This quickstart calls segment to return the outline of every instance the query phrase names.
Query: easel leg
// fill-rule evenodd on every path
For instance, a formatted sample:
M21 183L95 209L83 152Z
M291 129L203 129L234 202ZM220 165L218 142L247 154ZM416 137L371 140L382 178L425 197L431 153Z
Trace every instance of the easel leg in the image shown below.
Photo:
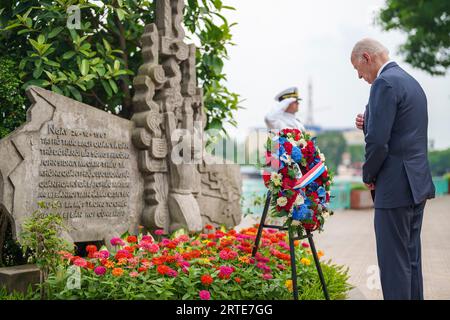
M293 294L294 300L298 300L298 295L297 276L295 251L294 242L294 236L291 225L290 227L289 225L289 231L288 237L289 235L289 240L291 267L292 282L293 288Z
M263 212L260 223L258 229L254 247L252 253L252 257L256 257L255 256L259 247L259 244L261 239L262 233L265 223L267 217L271 199L271 191L268 191L266 196L266 200Z
M319 260L315 246L313 239L313 236L309 230L307 230L307 234L309 242L313 256L318 274L319 276L323 291L326 300L330 300L330 299L325 281L323 275Z

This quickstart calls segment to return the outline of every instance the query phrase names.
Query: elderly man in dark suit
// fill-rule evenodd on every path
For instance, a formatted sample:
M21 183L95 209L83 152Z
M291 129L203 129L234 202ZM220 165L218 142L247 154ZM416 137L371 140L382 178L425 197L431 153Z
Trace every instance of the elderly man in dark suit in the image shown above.
M356 44L352 52L351 61L359 76L371 85L369 102L364 116L358 115L356 122L358 127L364 129L366 145L365 162L363 166L363 181L373 191L375 211L375 228L378 262L384 299L423 299L423 285L421 265L421 242L420 237L424 208L427 199L434 198L435 191L429 167L427 155L427 132L428 120L426 95L418 82L393 61L389 60L389 52L381 43L372 39L363 39Z

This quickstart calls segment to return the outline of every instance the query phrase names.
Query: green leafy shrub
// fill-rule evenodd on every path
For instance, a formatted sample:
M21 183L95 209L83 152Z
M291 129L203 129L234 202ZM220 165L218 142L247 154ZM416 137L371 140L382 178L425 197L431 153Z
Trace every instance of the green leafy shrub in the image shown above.
M66 229L64 220L58 213L54 212L58 207L57 203L48 205L41 202L39 204L40 208L24 221L22 226L21 243L24 253L31 251L29 263L35 263L40 270L40 283L41 299L46 294L43 285L50 272L55 272L60 263L59 251L70 249L70 244L61 237L61 233Z
M18 67L18 63L11 58L0 56L0 138L2 138L8 134L26 120L26 111L25 102L26 100L21 89L22 84L23 84L17 72Z

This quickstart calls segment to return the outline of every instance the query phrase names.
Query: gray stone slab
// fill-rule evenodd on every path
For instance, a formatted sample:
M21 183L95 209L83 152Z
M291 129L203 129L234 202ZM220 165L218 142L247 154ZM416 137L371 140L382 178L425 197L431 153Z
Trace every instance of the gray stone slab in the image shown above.
M7 291L11 293L14 291L19 292L26 293L29 286L33 286L39 283L40 279L40 275L39 270L36 265L19 265L21 266L8 267L0 268L0 287L5 287Z
M27 122L10 135L0 141L0 210L12 220L14 236L20 238L22 222L32 213L37 210L39 201L48 202L58 201L61 205L57 212L66 219L70 231L63 236L74 242L79 242L109 239L126 231L132 231L137 229L143 204L143 180L139 172L137 159L138 154L131 140L131 133L135 123L38 87L30 87L26 92L34 105L29 109Z

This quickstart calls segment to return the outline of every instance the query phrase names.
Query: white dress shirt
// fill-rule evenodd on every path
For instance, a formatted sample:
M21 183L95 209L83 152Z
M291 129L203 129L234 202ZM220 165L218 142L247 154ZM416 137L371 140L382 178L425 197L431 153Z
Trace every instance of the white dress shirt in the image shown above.
M269 130L270 129L283 129L287 128L292 129L298 129L305 132L305 128L302 123L300 119L296 117L296 115L285 111L289 106L293 102L297 99L293 98L289 98L282 101L277 103L277 104L265 117L265 122Z

